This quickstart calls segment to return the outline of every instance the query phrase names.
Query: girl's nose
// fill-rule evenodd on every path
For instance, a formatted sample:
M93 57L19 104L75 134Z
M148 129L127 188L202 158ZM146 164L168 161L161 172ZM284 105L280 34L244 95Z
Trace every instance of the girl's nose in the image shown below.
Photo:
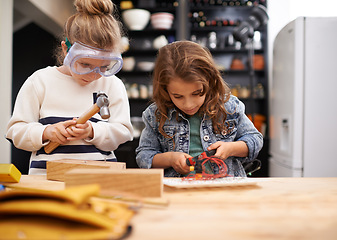
M102 76L96 71L92 71L92 72L88 74L88 78L90 79L87 79L93 81L98 79Z
M184 105L187 109L192 108L193 104L194 106L194 101L191 99L187 99L184 101Z

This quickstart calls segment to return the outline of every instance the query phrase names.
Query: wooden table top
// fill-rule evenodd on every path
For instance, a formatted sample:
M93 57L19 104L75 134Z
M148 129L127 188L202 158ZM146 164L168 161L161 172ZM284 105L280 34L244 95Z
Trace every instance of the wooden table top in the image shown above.
M131 222L133 229L128 239L150 239L205 239L209 240L220 239L337 239L337 178L252 178L258 184L249 186L194 189L176 189L165 187L163 197L169 201L169 206L160 208L156 207L142 207L133 218ZM64 188L64 182L47 181L45 176L30 176L24 175L17 186L59 190Z

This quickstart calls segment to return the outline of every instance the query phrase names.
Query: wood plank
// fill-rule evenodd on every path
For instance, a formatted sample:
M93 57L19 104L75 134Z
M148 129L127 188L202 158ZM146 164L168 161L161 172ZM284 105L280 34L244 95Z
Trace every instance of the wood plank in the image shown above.
M96 183L101 186L101 195L106 196L116 195L116 192L126 193L130 193L142 197L162 197L163 189L163 169L127 169L123 170L107 169L74 169L65 173L65 183L66 187L70 186L74 186L82 184L91 184Z
M64 190L65 186L64 182L58 181L50 181L46 179L46 175L22 175L19 183L8 183L2 184L7 187L5 188L20 189L27 189L25 188L32 189L54 190L56 191L59 190Z
M65 172L66 172L73 169L98 169L96 168L103 169L126 169L126 163L122 162L107 162L103 161L85 160L64 159L62 160L47 161L47 179L49 180L64 181L64 176Z

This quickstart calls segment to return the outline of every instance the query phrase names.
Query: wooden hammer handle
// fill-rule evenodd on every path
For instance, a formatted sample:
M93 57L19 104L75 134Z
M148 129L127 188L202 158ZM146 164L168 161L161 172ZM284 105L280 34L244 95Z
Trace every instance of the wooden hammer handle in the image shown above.
M98 104L94 104L88 111L84 113L77 119L76 124L83 124L87 121L93 116L100 111L100 108L96 105ZM55 142L51 142L45 146L44 147L45 152L48 154L50 153L60 145L59 143ZM68 126L67 128L74 126L75 125L70 125L72 126Z

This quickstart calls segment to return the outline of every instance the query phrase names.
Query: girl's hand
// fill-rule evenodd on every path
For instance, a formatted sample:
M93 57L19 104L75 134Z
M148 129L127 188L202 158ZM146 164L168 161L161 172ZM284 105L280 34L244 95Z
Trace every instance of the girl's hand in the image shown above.
M77 124L66 129L70 136L70 137L67 138L68 141L72 141L77 140L88 138L93 138L93 131L91 123L88 121L83 124Z
M185 153L179 152L171 152L171 165L175 170L176 171L181 174L186 174L190 172L190 168L186 163L186 159L191 157L190 155Z
M216 151L215 156L224 159L226 159L231 156L240 157L247 157L248 155L248 148L245 142L241 141L231 142L225 142L219 141L211 145L206 149L210 151L211 150L216 149Z
M44 131L43 134L42 138L43 142L45 142L49 140L60 144L64 144L68 142L68 140L67 138L71 137L71 134L65 129L68 127L76 124L76 120L74 118L73 120L69 120L62 122L58 122L58 123L47 126Z

